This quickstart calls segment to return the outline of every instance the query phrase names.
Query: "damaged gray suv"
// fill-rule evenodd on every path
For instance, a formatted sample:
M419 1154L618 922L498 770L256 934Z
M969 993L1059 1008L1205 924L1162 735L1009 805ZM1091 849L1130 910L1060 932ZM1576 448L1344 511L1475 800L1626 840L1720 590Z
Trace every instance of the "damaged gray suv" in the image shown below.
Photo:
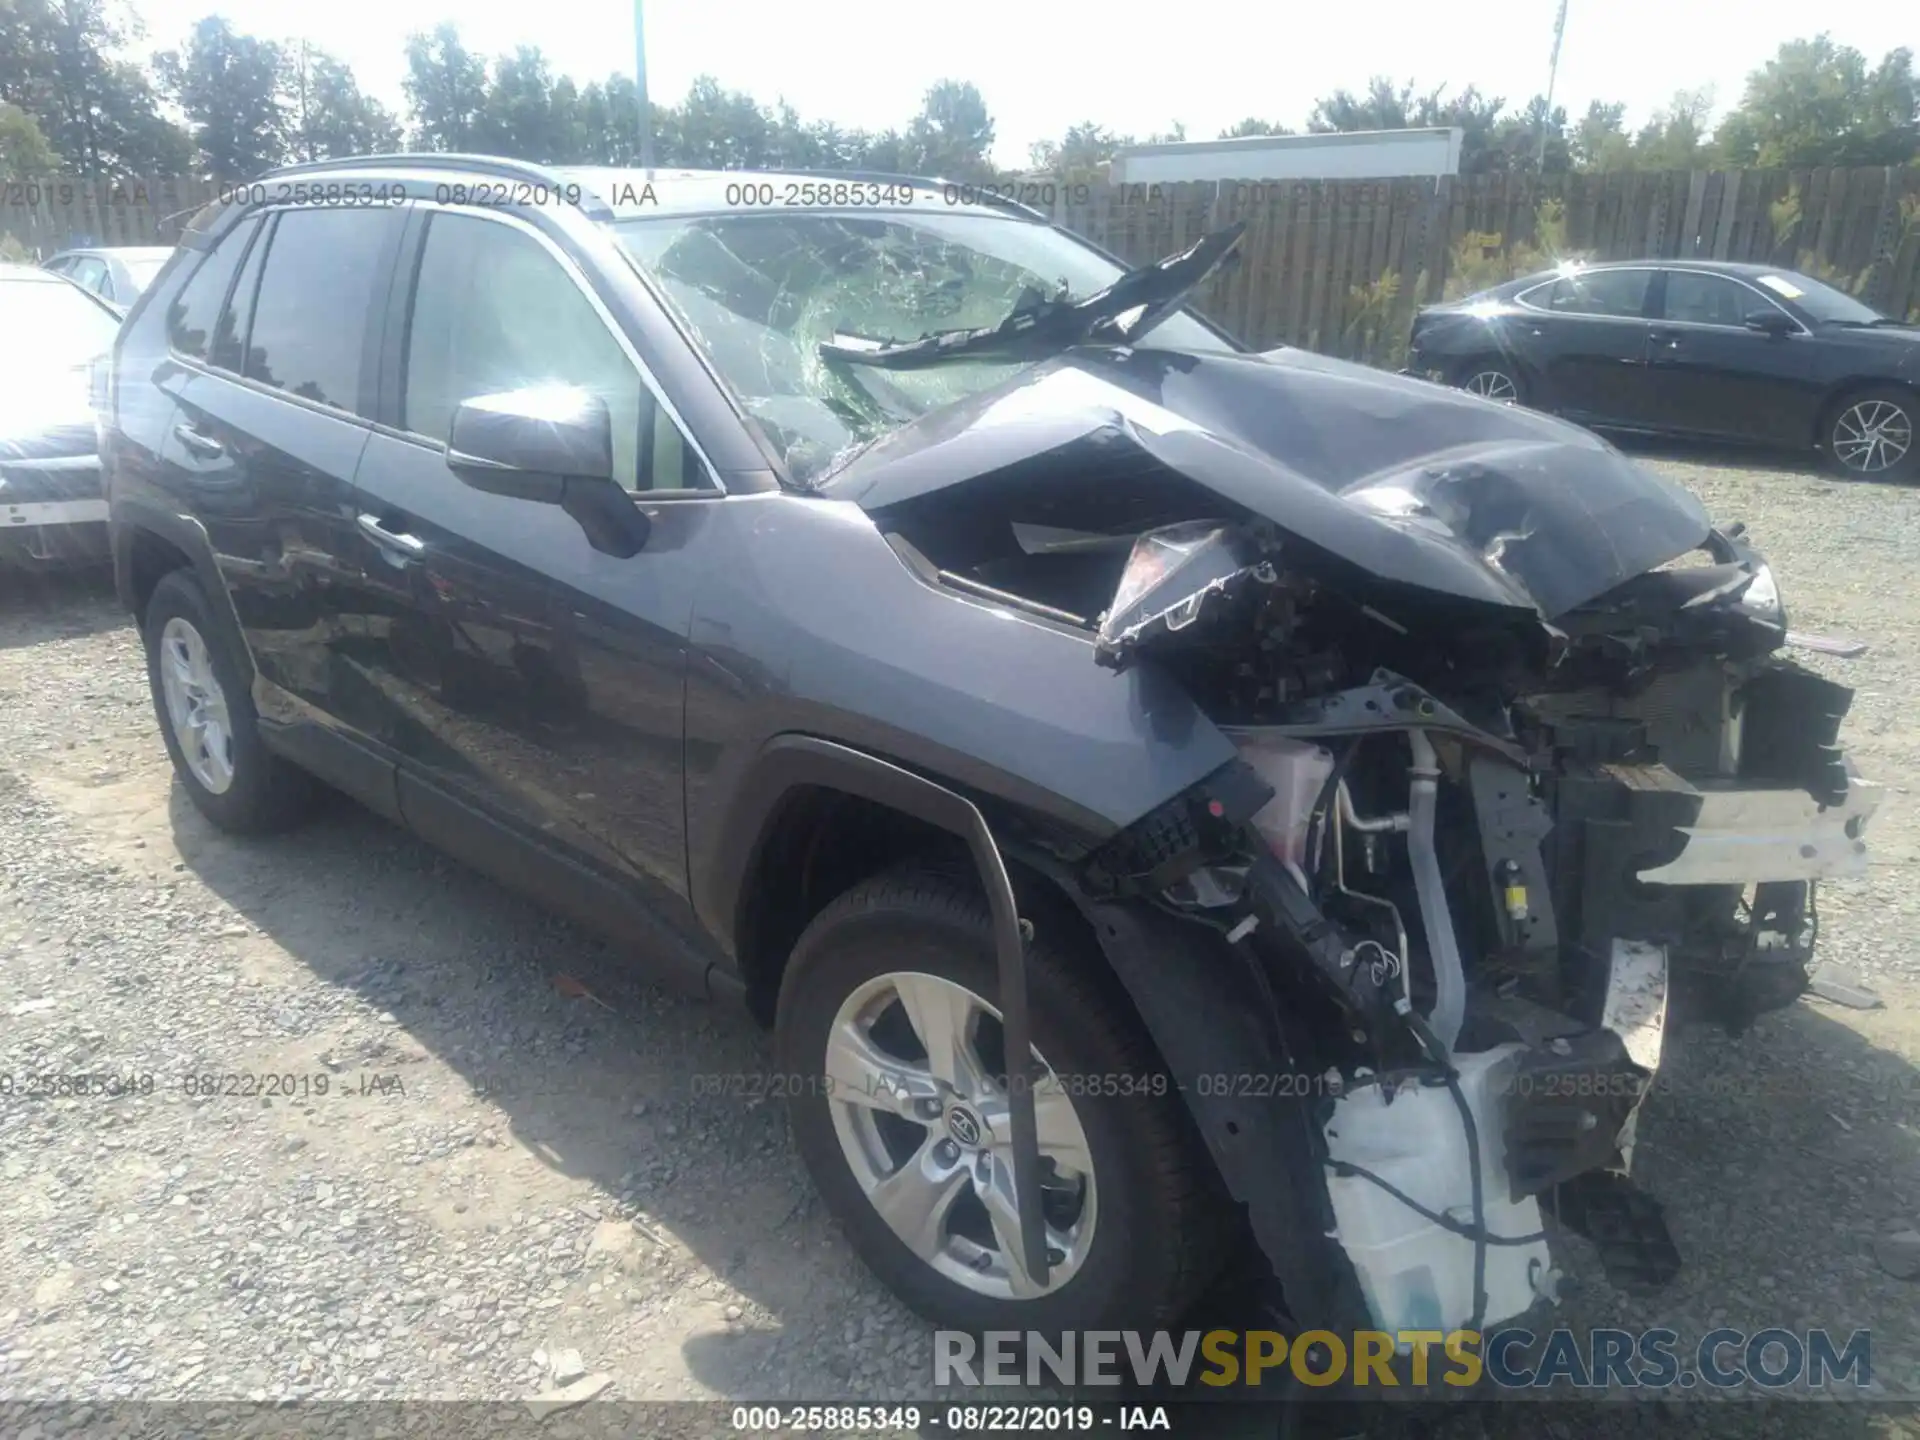
M631 942L636 957L769 1023L799 1151L854 1247L903 1299L943 1326L1032 1330L1151 1328L1179 1314L1244 1241L1265 1254L1278 1304L1300 1325L1442 1330L1504 1321L1552 1295L1547 1198L1620 1279L1659 1283L1680 1264L1655 1200L1631 1182L1635 1127L1669 1029L1690 1016L1739 1027L1804 990L1821 879L1859 872L1874 794L1836 744L1851 693L1787 658L1834 642L1791 634L1776 578L1740 535L1588 433L1546 416L1289 349L1253 354L1184 307L1240 246L1236 228L1132 270L1019 207L903 178L555 171L474 157L393 156L284 170L205 211L119 333L101 415L118 585L146 640L158 725L186 794L216 825L249 834L296 822L321 780L558 910Z

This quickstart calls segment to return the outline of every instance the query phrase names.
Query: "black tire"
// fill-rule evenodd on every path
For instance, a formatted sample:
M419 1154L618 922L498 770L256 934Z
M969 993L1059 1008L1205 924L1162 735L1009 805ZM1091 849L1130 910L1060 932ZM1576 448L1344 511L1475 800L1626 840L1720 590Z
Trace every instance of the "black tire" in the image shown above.
M904 1303L938 1326L963 1330L1156 1328L1179 1314L1215 1276L1236 1235L1222 1189L1171 1083L1146 1085L1163 1093L1114 1096L1075 1095L1073 1103L1091 1154L1098 1210L1089 1250L1076 1273L1057 1289L1029 1300L983 1295L940 1273L905 1244L870 1204L841 1147L826 1094L818 1086L793 1085L789 1112L798 1148L815 1184L862 1259ZM776 1047L782 1074L822 1075L828 1034L842 1003L869 979L908 968L956 982L997 1007L997 971L988 907L973 886L945 872L912 866L870 879L838 898L804 931L783 978L776 1015ZM1035 1047L1060 1075L1164 1077L1164 1068L1136 1018L1102 977L1042 932L1028 948L1030 1011Z
M1527 403L1528 391L1522 376L1512 364L1497 357L1487 356L1468 360L1456 368L1451 381L1455 387L1508 403L1523 405ZM1506 393L1493 393L1504 385Z
M270 833L291 828L310 814L319 786L310 775L265 748L258 730L257 715L228 638L229 628L219 622L201 586L188 570L175 570L161 577L149 601L143 627L150 691L162 736L177 777L195 807L222 831L245 835ZM200 636L225 701L231 730L232 781L223 792L207 788L187 763L169 714L161 676L163 630L175 618L185 620Z
M1872 386L1849 392L1832 405L1826 417L1821 438L1830 466L1851 479L1907 481L1920 475L1920 407L1913 392L1897 386ZM1879 419L1878 432L1885 439L1905 444L1904 452L1891 462L1870 469L1863 466L1871 458L1860 450L1861 439L1870 433L1862 428L1862 420ZM1863 463L1856 465L1842 455L1859 454Z

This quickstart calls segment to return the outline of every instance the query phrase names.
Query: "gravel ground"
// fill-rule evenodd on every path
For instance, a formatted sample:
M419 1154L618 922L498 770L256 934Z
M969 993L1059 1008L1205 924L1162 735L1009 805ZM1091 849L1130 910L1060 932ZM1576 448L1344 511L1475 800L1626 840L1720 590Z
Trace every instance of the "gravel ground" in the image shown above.
M610 1378L608 1397L875 1400L932 1394L930 1334L860 1268L803 1179L778 1106L715 1096L701 1078L764 1070L768 1042L742 1014L669 997L629 978L615 954L342 801L298 834L243 846L210 829L173 786L150 708L138 642L103 585L8 581L0 602L0 1083L54 1071L153 1077L148 1095L0 1099L0 1399L525 1398L578 1371ZM1715 1326L1872 1328L1876 1379L1893 1395L1920 1394L1920 1285L1876 1264L1875 1241L1920 1223L1920 1044L1914 791L1920 772L1920 490L1832 482L1803 470L1661 451L1647 461L1697 489L1720 520L1742 519L1775 562L1797 627L1872 639L1866 659L1817 663L1859 688L1846 738L1863 771L1887 783L1869 877L1822 891L1823 953L1887 1001L1865 1012L1811 1000L1763 1020L1741 1041L1696 1030L1669 1043L1671 1078L1643 1119L1639 1174L1664 1203L1689 1266L1660 1297L1614 1293L1580 1241L1560 1248L1577 1288L1560 1317L1570 1325L1669 1325L1689 1339ZM1894 1434L1864 1407L1822 1406L1824 1434ZM1502 1433L1589 1433L1511 1405L1486 1423ZM270 1096L195 1082L200 1076L281 1076ZM1675 1434L1727 1406L1658 1406Z

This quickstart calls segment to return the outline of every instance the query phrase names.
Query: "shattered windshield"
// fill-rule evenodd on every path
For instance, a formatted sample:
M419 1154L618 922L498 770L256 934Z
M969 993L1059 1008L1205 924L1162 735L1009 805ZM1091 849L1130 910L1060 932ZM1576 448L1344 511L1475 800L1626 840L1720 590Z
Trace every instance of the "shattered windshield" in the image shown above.
M1002 382L1025 366L1003 361L968 361L925 370L883 372L822 357L821 345L841 334L881 341L909 341L932 332L995 326L1034 296L1077 299L1096 293L1123 273L1120 268L1052 227L998 214L913 212L886 217L785 212L649 218L620 222L614 229L625 250L658 282L693 336L802 485L819 480L844 454L953 401ZM1142 348L1182 351L1227 351L1231 345L1184 312L1154 329Z

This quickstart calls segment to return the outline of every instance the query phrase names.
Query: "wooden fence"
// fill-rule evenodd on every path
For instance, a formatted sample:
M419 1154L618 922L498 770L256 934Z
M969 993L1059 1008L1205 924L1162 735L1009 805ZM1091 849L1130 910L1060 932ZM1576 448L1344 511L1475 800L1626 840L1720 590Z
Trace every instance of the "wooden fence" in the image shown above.
M1250 225L1241 263L1210 284L1197 303L1236 334L1259 347L1283 343L1392 364L1416 306L1564 254L1592 259L1694 257L1761 262L1812 270L1898 318L1920 311L1920 167L1839 170L1582 173L1540 180L1504 175L1390 181L1209 183L1146 187L1036 182L1019 186L1019 196L1130 261L1146 261L1179 249L1210 229L1244 218ZM170 244L197 208L216 197L213 182L179 179L109 183L59 178L0 183L0 230L39 258L75 244ZM1543 203L1559 205L1558 235L1539 235Z
M60 250L80 246L149 246L174 244L192 215L218 195L216 182L187 178L98 181L68 176L58 176L34 180L0 180L0 237L10 236L33 258L44 259Z
M1039 190L1057 220L1132 262L1143 262L1178 250L1210 229L1243 219L1249 223L1243 262L1211 282L1196 303L1233 333L1258 346L1285 343L1382 363L1394 359L1416 306L1545 266L1555 259L1708 258L1806 269L1899 318L1920 311L1920 167L1839 170L1573 174L1540 181L1504 175L1368 182L1260 182ZM1562 239L1545 254L1538 231L1545 202L1558 202Z

